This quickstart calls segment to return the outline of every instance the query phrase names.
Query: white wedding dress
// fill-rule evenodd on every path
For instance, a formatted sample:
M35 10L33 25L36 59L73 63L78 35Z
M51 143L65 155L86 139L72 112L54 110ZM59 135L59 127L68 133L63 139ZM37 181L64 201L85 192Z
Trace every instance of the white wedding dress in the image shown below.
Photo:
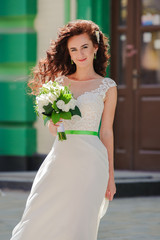
M100 220L106 213L109 201L105 198L105 194L107 187L109 174L108 170L108 153L106 148L97 135L71 134L67 134L67 140L59 141L57 135L52 148L40 167L35 177L30 193L28 197L23 215L20 221L13 230L11 240L96 240L99 226ZM104 106L104 100L107 92L110 87L118 86L111 78L96 79L84 81L80 81L72 80L63 75L63 76L54 79L63 85L71 84L70 88L77 101L78 106L81 112L82 116L74 115L71 120L63 120L65 130L81 130L94 131L98 132L100 122Z

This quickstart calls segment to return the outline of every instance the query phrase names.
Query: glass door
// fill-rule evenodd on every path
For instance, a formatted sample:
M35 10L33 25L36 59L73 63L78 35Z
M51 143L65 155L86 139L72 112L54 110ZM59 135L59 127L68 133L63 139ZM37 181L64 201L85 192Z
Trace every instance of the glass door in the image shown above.
M154 170L160 169L160 129L159 125L160 121L160 55L160 0L143 0L139 1L137 0L136 7L137 11L136 20L137 18L135 30L136 36L136 46L138 50L138 53L135 57L135 68L137 72L137 87L134 92L133 98L134 104L134 120L135 124L134 129L134 163L133 165L135 169Z
M112 3L112 28L111 51L111 76L118 84L118 101L114 126L115 130L115 167L118 169L158 170L160 170L160 129L159 125L160 121L160 39L160 0L114 0Z
M111 50L111 77L117 82L118 86L118 100L115 119L114 125L115 135L115 167L118 169L132 169L132 157L131 159L133 149L132 148L133 144L132 129L133 124L132 111L132 92L131 88L132 68L132 57L134 54L135 49L133 41L131 38L131 27L132 23L131 19L129 15L129 10L131 7L130 0L116 0L112 2L112 27Z
M158 0L142 0L141 11L141 40L140 44L141 52L140 66L141 72L140 84L149 85L151 85L160 84L160 1Z

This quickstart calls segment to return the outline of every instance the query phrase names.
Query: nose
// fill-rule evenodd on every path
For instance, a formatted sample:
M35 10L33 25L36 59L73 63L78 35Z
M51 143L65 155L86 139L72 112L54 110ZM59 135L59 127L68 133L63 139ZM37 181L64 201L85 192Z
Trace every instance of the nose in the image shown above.
M81 49L78 51L77 58L78 59L83 59L84 57L83 51Z

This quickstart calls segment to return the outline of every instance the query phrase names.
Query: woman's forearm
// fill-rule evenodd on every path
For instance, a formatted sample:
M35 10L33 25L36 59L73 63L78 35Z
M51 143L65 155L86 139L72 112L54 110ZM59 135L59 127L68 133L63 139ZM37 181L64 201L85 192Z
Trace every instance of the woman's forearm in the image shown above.
M50 133L54 136L58 135L57 134L57 128L53 123L51 120L48 122L48 126Z
M109 131L103 134L103 136L101 138L102 143L104 144L107 149L108 154L109 168L109 175L110 177L114 177L114 151L113 147L114 145L114 141L113 130Z

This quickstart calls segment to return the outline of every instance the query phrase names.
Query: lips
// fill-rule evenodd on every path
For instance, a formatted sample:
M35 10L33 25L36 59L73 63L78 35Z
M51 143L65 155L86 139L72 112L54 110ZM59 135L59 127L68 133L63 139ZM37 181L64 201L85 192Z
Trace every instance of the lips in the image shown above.
M83 59L77 60L81 62L82 62L86 60L86 59L87 58Z

